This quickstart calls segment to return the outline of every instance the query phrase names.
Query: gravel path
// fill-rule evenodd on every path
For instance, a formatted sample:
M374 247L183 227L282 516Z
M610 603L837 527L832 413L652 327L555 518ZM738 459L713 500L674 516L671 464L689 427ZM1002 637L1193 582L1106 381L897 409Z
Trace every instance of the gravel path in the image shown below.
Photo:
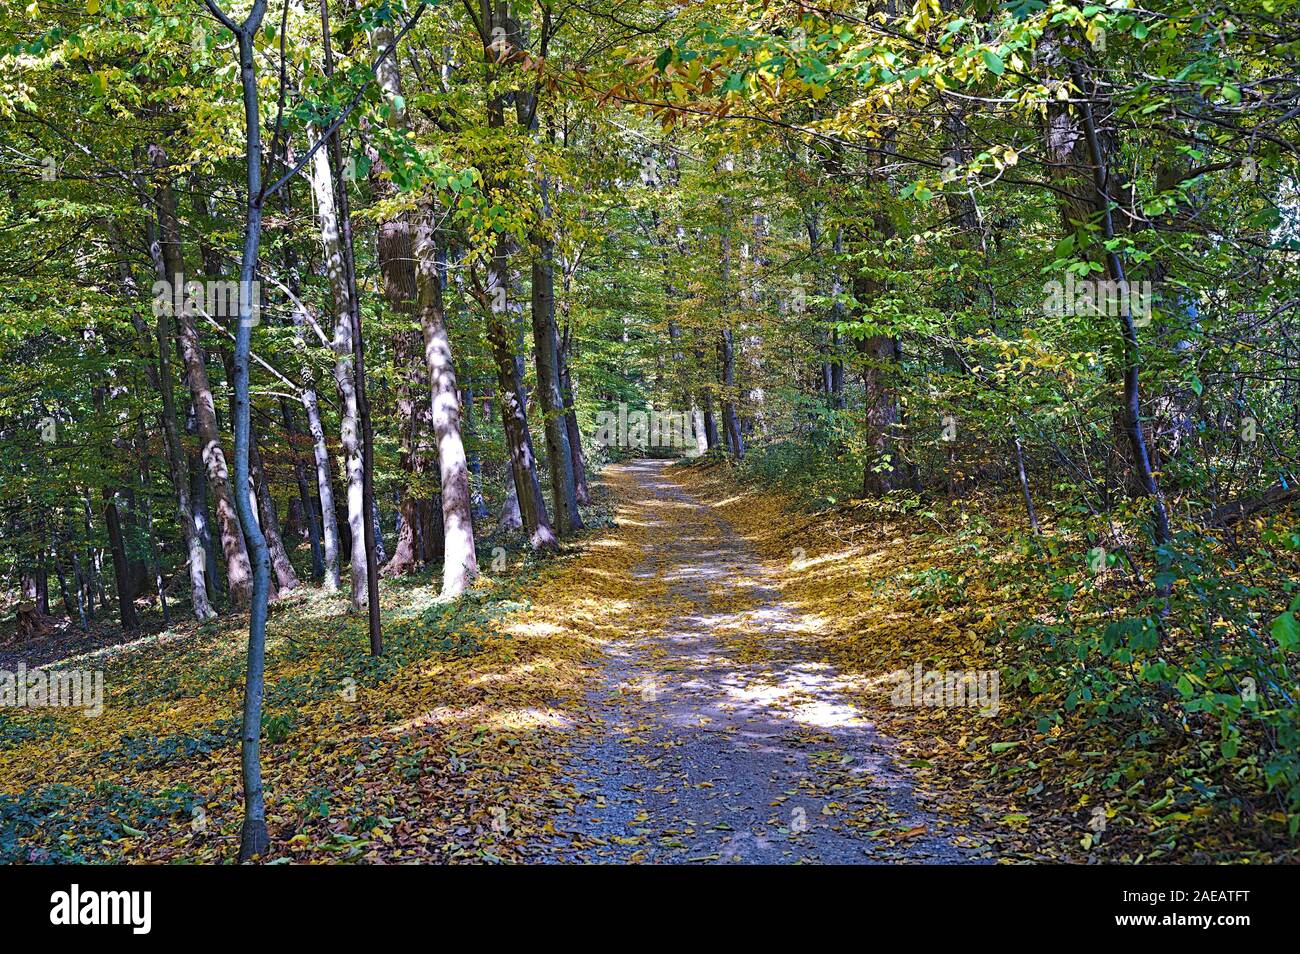
M980 860L976 852L957 845L959 834L919 806L906 773L890 759L891 743L841 694L836 672L811 656L797 635L805 623L781 601L772 576L746 542L726 522L673 481L664 461L640 461L622 466L636 489L635 507L647 516L641 536L645 554L628 586L631 597L647 624L609 648L602 684L588 700L598 730L576 740L570 780L582 794L572 815L555 820L559 835L547 853L552 861L692 863L956 863Z

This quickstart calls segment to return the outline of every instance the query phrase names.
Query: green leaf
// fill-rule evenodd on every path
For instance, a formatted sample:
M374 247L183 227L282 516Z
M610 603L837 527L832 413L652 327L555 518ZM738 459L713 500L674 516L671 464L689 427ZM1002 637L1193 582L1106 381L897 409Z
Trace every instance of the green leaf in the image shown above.
M1004 63L1000 56L992 51L987 50L983 52L983 59L986 66L990 72L997 76L1001 76L1004 71Z
M1300 646L1300 624L1297 620L1295 613L1289 611L1280 615L1274 622L1271 629L1272 636L1284 652L1291 652Z

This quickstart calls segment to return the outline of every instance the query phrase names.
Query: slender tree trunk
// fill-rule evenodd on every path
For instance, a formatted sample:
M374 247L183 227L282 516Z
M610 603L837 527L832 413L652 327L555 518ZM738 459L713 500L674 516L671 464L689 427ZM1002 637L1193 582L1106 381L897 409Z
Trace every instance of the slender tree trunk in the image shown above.
M261 518L259 523L266 540L275 581L281 594L299 586L299 582L285 547L261 455L257 446L256 433L253 429L250 438L249 453L256 499Z
M322 147L311 159L311 182L316 202L326 268L332 290L334 310L333 347L335 354L334 375L340 399L341 441L345 455L347 518L351 541L351 605L354 610L359 609L367 590L367 562L363 511L362 448L359 434L355 382L352 370L353 354L350 303L335 209L332 179L327 153ZM329 482L322 479L322 511L333 501L326 501L324 487ZM319 476L322 464L318 445L317 462Z
M1110 278L1118 287L1121 329L1124 345L1124 393L1123 416L1131 447L1134 467L1144 494L1151 499L1154 541L1157 551L1157 560L1162 569L1169 563L1164 551L1171 539L1169 518L1164 497L1152 465L1141 414L1139 337L1130 305L1129 285L1123 261L1116 247L1108 178L1110 174L1106 155L1102 151L1090 101L1085 97L1082 109L1093 174L1094 193L1102 224L1102 233L1107 242L1106 265ZM1080 71L1074 67L1075 85L1082 90L1087 88ZM1158 582L1156 591L1164 597L1169 594L1169 583Z
M463 394L462 407L463 432L466 438L466 447L467 463L470 476L471 511L474 517L480 519L489 517L489 512L482 490L482 468L480 456L475 448L477 441L474 423L475 393L472 387L465 387Z
M554 286L553 247L549 238L542 237L537 240L532 269L532 326L538 386L543 411L550 477L558 530L563 535L582 529L583 525L576 496L573 462L565 417L565 406L560 384L559 351L554 315ZM547 188L543 178L543 192Z
M730 328L725 328L720 332L719 349L721 372L721 382L723 390L722 403L724 433L729 454L737 460L744 456L744 442L734 397L735 390L734 355L733 337Z
M166 154L159 148L153 147L153 161L160 174L157 197L163 259L173 300L181 303L176 319L178 324L180 347L193 400L203 459L215 503L218 528L225 558L227 587L233 603L240 607L248 605L252 584L249 558L240 526L235 497L230 488L229 472L216 417L215 407L196 324L184 293L184 263L175 200L168 175Z
M283 397L280 402L282 418L293 454L293 468L303 520L305 522L312 556L312 575L314 580L321 581L325 574L321 529L315 502L311 493L302 457L300 456L294 439L298 434L288 399Z
M488 265L485 292L487 311L487 334L497 371L501 410L512 472L518 496L522 520L534 549L552 549L558 546L541 491L526 413L521 373L517 363L508 303L510 239L504 235L497 235ZM481 0L480 11L483 28L485 85L488 90L487 117L489 129L503 129L505 125L505 97L499 87L497 63L516 47L519 26L509 19L506 2L499 3L494 8L489 0Z
M378 507L377 498L372 497L370 501L371 505L369 509L374 542L374 550L379 563L388 562L382 535L382 525L380 512Z
M486 288L488 311L488 335L497 371L501 412L514 484L517 493L522 521L534 549L552 549L558 545L541 491L526 413L522 382L512 338L508 328L509 314L507 302L507 256L505 240L499 240L489 268Z
M366 559L365 580L367 591L368 626L371 654L377 656L383 654L378 585L379 551L380 536L377 529L377 513L373 485L374 461L373 440L367 384L358 288L356 280L353 238L339 136L336 131L329 143L334 165L334 185L340 224L340 243L342 248L351 325L352 367L355 383L356 417L361 448L361 483L362 537ZM326 46L327 73L332 77L332 56ZM328 35L326 0L321 0L323 17Z
M85 573L83 569L80 557L73 545L72 555L79 621L83 632L87 632L89 628L89 623L93 616L93 608L88 605L87 595L89 590Z
M902 420L897 381L901 355L901 343L894 335L875 334L855 339L861 370L864 392L867 456L863 466L863 493L867 496L880 496L898 487L901 477L906 474L895 438ZM883 290L879 281L872 277L857 275L852 282L853 296L861 313ZM887 216L878 208L873 215L874 231L882 241L893 234L893 226Z
M133 588L123 537L120 515L116 504L114 491L106 487L103 492L104 500L104 514L112 559L121 624L124 631L133 631L139 629L139 620L134 607L135 592Z
M158 308L153 334L158 351L157 368L150 367L149 376L162 401L162 409L159 418L170 479L177 502L177 518L186 550L191 596L191 610L198 621L203 622L217 615L208 598L208 555L205 550L199 526L195 522L191 491L192 486L187 457L181 439L171 363L172 340L170 329L171 317L166 309ZM154 228L148 227L147 238L155 272L160 280L167 281L167 268L158 234ZM142 331L146 330L143 319L140 320Z
M1019 435L1015 434L1012 440L1012 446L1016 462L1018 479L1021 487L1031 528L1035 535L1039 534L1040 528L1027 477L1022 445Z
M83 614L81 610L79 592L75 600L67 584L66 573L56 553L54 563L56 575L59 582L60 593L66 614L70 620L78 616L82 616L82 629L86 628Z
M561 386L565 410L565 423L574 481L575 499L579 505L589 505L591 501L586 471L586 465L577 418L570 364L571 341L567 322L558 353Z
M335 509L333 486L333 465L330 457L320 413L315 370L309 361L304 360L301 366L300 400L306 413L308 432L312 440L313 461L319 502L320 570L315 574L322 582L326 592L336 592L341 586L339 567L339 532ZM309 338L309 314L299 296L297 260L292 243L285 243L284 250L286 283L292 298L291 316L297 342L305 354ZM287 217L292 207L287 183L282 192L282 206ZM292 429L292 416L286 402L282 402L282 412L285 416L287 428ZM316 511L308 505L310 493L304 499L304 507L313 523ZM308 178L315 173L314 165Z
M379 598L377 535L374 520L375 507L373 485L374 456L358 289L356 276L352 227L340 138L336 130L329 140L339 239L350 322L355 407L361 462L360 538L364 545L369 637L371 655L382 655L382 641ZM333 55L329 40L330 34L328 0L320 0L322 31L324 42L323 58L327 77L332 80L334 76Z
M270 580L270 560L266 539L257 522L246 489L249 485L251 425L251 401L249 384L254 280L260 244L263 192L261 176L262 154L254 40L266 8L266 0L254 0L253 8L241 26L220 15L237 40L245 117L246 202L245 233L240 270L239 318L233 357L235 487L240 491L234 495L253 568L245 696L241 737L241 755L245 808L239 857L242 862L267 852L269 845L260 762L261 717L264 681L266 625ZM208 0L209 6L216 13L215 0Z
M209 487L205 467L200 454L188 454L187 467L190 477L190 499L194 523L203 547L206 570L205 578L209 600L215 607L224 592L220 576L220 565L216 558L216 548L213 543L208 503ZM197 430L191 405L187 418L186 435L196 434Z

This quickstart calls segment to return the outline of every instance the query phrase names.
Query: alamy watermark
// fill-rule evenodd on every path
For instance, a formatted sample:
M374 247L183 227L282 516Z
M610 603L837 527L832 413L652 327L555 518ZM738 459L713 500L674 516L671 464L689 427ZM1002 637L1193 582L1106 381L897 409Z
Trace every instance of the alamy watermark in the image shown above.
M103 670L47 670L39 668L28 670L25 664L20 662L16 671L0 670L0 707L43 708L80 708L86 717L97 717L103 713Z
M619 403L617 411L601 411L596 414L597 426L595 440L600 446L630 448L679 448L695 452L699 445L694 434L691 415L685 412L650 410L629 410L627 403Z
M996 716L1000 705L1000 675L998 670L923 670L920 663L915 663L911 670L898 670L890 673L884 678L895 683L890 702L895 706L958 707L978 709L981 716Z
M154 317L160 317L199 312L213 318L237 318L247 314L246 324L251 327L260 323L261 294L260 282L256 280L245 282L237 280L186 280L181 274L177 281L157 280L152 287Z
M100 925L120 925L130 927L134 935L150 934L152 897L150 890L113 891L105 890L83 890L74 882L67 891L54 891L50 897L51 910L49 917L50 923L57 926Z
M1044 285L1043 311L1048 315L1120 317L1127 312L1139 327L1150 323L1154 294L1152 283L1144 280L1124 283L1102 278L1076 278L1073 273L1067 273L1064 282L1053 279Z

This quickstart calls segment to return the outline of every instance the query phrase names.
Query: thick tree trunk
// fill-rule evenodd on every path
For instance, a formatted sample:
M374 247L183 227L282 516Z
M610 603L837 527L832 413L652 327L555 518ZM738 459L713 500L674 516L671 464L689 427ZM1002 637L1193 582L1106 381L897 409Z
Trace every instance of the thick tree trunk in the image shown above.
M400 463L405 479L399 503L401 522L392 558L384 564L382 575L389 577L405 574L415 569L418 562L416 529L421 502L417 496L420 477L424 469L420 453L419 414L416 404L422 393L427 393L427 372L420 351L418 333L403 331L397 335L397 368L405 370L398 385L397 414L400 431Z
M48 573L47 567L43 564L35 569L36 595L36 606L39 613L44 616L50 616Z
M713 399L711 390L705 390L703 397L704 401L703 416L704 431L707 449L713 449L720 446L718 430L713 405Z
M497 528L503 530L520 530L524 526L520 508L519 499L511 465L507 459L503 484L505 495L497 520Z
M446 327L432 209L424 208L417 224L414 244L419 317L424 345L424 357L429 377L433 433L437 442L441 493L443 576L442 595L449 599L463 592L478 574L471 509L471 492L466 455L461 434L461 405L451 346Z

